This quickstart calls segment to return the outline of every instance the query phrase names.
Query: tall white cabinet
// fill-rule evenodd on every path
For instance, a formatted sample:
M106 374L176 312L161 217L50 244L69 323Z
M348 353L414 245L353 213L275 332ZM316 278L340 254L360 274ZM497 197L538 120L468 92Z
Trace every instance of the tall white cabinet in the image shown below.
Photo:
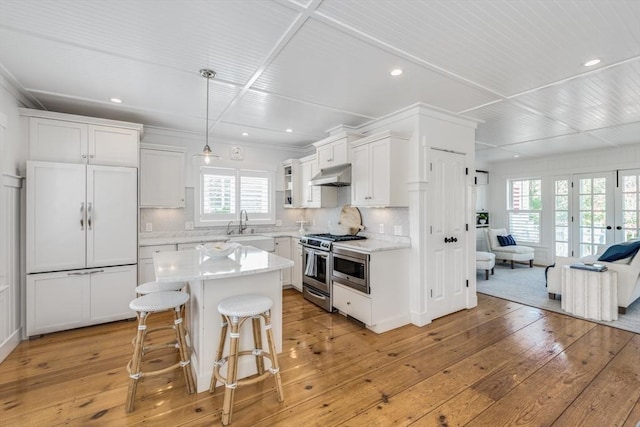
M137 231L138 205L137 190L139 137L142 127L134 124L29 110L21 110L24 122L23 128L29 144L31 160L27 162L26 247L27 284L26 293L26 336L34 335L132 317L128 304L134 298L137 281Z

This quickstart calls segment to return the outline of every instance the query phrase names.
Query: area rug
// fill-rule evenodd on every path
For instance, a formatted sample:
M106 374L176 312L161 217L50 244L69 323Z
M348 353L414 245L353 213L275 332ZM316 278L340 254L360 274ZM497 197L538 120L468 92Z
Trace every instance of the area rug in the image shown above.
M477 292L539 308L577 317L562 310L560 300L550 300L545 286L544 267L529 268L523 265L517 266L512 270L507 264L496 263L495 274L485 281L485 271L477 270ZM600 321L589 319L587 320L640 334L640 300L637 300L627 308L626 314L619 314L618 321Z

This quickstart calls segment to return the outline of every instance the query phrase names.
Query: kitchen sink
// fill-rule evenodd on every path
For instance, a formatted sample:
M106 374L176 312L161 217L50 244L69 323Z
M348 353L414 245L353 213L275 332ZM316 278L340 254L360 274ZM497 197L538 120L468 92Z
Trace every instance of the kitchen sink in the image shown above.
M275 242L273 237L264 236L258 235L239 235L235 236L230 236L229 239L230 241L239 243L245 246L253 246L259 249L271 252L275 252Z

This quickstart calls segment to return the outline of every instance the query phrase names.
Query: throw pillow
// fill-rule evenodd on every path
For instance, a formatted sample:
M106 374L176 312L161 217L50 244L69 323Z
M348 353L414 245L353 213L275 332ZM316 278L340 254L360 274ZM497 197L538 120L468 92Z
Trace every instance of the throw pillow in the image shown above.
M515 240L512 236L513 235L500 236L500 234L497 238L500 245L501 246L513 246L517 245L516 241Z
M613 262L624 258L633 257L640 249L640 241L636 240L610 246L598 259L598 261Z

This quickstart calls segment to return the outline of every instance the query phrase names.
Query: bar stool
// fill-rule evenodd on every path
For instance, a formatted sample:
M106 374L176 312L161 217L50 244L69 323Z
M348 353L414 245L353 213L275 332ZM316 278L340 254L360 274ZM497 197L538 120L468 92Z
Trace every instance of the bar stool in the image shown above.
M218 310L222 318L220 341L217 352L210 388L211 393L215 391L216 382L220 381L225 387L222 415L222 425L228 425L231 421L234 397L236 387L255 383L265 380L270 374L274 376L278 397L278 401L282 402L284 398L275 345L273 340L270 311L273 303L268 296L248 294L231 297L219 302ZM237 380L238 357L245 355L255 355L258 376ZM254 350L239 351L240 328L248 318L252 319L254 346ZM268 344L269 352L263 351L262 344L261 317L263 318ZM231 323L229 355L223 358L226 337L229 323ZM220 370L228 362L226 377L221 375ZM265 370L264 358L270 359L271 367Z
M179 291L183 289L186 284L185 282L161 282L153 281L151 282L147 282L136 287L135 291L138 296L150 294L151 293L169 291Z
M189 295L183 292L173 291L156 292L139 297L130 302L129 308L137 312L138 326L134 346L133 356L127 366L129 374L129 384L125 410L128 413L133 411L137 385L140 378L160 375L175 369L182 368L188 393L191 394L195 392L195 383L190 366L190 354L186 340L186 335L181 314L183 308L189 299ZM172 310L174 319L173 326L175 333L175 341L150 347L145 347L144 343L147 333L147 321L150 314L162 312ZM144 353L166 347L177 347L180 355L180 361L168 367L152 371L142 372L142 361Z
M161 282L153 281L144 283L136 287L135 291L137 296L141 296L157 292L176 291L180 291L186 286L186 282ZM161 330L171 329L175 326L172 321L169 325L159 326L146 330L146 334ZM152 351L157 347L155 346L143 347L143 355L147 352ZM189 336L188 328L185 326L186 335ZM132 340L132 345L135 345L135 336ZM184 306L183 304L182 316L184 319ZM166 345L162 345L159 347L166 347ZM174 341L174 346L178 342Z

